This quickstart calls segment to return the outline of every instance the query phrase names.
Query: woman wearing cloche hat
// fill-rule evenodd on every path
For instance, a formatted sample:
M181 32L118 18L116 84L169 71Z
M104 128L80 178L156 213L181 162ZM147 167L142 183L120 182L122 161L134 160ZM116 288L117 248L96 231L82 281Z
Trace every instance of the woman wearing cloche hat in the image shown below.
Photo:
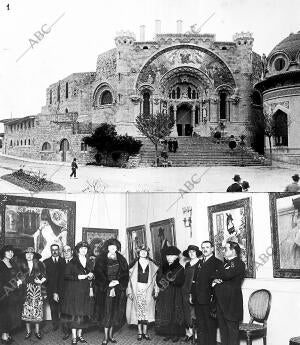
M183 293L184 305L184 311L185 319L186 333L185 342L189 341L194 340L193 333L193 328L194 330L193 324L195 320L195 312L194 307L192 304L192 295L195 288L195 276L200 260L202 253L198 246L194 245L189 245L187 249L183 252L183 256L187 257L190 260L186 263L184 272L185 274L185 279L184 284L182 289Z
M42 289L42 284L44 284L46 280L46 276L45 267L43 263L38 260L42 257L37 253L35 252L33 247L29 247L24 251L23 256L25 259L22 266L22 270L25 278L24 282L26 287L26 294L25 301L23 305L22 318L26 325L26 332L25 339L29 339L31 336L31 324L34 323L35 325L35 337L40 340L42 336L40 332L40 324L43 320L43 310L44 305Z
M127 290L127 297L128 295L126 313L128 324L138 324L138 342L143 339L150 340L150 336L148 334L148 323L155 322L155 298L157 297L159 289L156 283L156 276L158 268L149 257L149 248L144 245L137 248L138 258L132 266L129 272L130 273L129 282Z
M155 324L157 333L165 336L164 340L166 341L172 339L173 342L178 342L180 336L184 334L184 313L183 300L182 287L184 283L184 269L179 262L179 258L180 250L174 246L170 246L164 249L165 260L159 269L156 280L157 284L160 289L158 296L156 307L156 322Z

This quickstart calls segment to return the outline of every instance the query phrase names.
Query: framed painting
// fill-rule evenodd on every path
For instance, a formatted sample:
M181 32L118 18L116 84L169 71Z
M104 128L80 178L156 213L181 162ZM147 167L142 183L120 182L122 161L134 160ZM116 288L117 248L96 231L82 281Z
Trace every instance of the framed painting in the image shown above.
M251 203L251 199L249 198L242 199L215 205L208 207L209 230L210 240L215 245L215 254L218 259L223 259L223 249L227 241L233 241L239 243L241 250L241 258L246 266L246 277L251 278L255 278L255 266L253 246L252 212Z
M300 194L290 193L270 193L270 210L271 224L272 244L273 266L273 277L284 278L300 278Z
M47 199L0 194L0 223L1 229L0 244L10 244L22 251L29 246L34 247L36 252L41 253L42 260L50 256L50 246L55 243L59 245L61 251L65 244L74 246L75 242L76 203L72 201L68 201L51 199Z
M130 227L126 229L127 234L128 248L128 253L129 263L133 262L136 259L137 255L137 248L142 245L147 245L146 236L146 230L145 225L140 225L138 226Z
M159 221L150 223L150 227L152 243L153 258L157 264L161 263L162 259L161 251L167 246L176 245L175 230L175 223L174 218L170 218L163 220Z
M85 241L90 245L91 252L91 256L95 258L95 257L99 255L101 251L101 249L105 241L111 238L118 238L118 229L93 228L91 228L83 227L82 232L83 233L82 238Z

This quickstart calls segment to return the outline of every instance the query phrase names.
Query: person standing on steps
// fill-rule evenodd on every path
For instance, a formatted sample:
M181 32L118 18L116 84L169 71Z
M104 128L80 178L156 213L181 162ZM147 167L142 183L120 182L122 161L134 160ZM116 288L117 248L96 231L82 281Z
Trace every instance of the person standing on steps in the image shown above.
M76 175L76 171L78 168L78 166L76 162L76 158L74 158L71 164L71 169L72 171L70 175L70 179L73 175L75 179L76 177L77 179Z

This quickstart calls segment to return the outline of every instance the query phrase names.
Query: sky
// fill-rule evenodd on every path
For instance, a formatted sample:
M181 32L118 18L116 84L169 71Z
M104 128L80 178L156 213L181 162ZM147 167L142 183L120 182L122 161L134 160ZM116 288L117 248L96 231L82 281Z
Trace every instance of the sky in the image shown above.
M0 0L0 119L38 114L46 101L46 87L73 73L95 71L98 54L115 47L114 39L118 30L129 30L135 33L138 41L140 25L146 25L146 40L152 40L154 36L155 19L161 19L162 33L175 33L177 19L183 20L183 32L188 31L193 24L201 25L207 18L214 14L202 29L201 33L214 33L217 41L231 41L235 32L248 31L253 32L254 42L253 50L260 54L269 54L273 47L292 32L297 33L300 29L300 0L137 0ZM43 28L46 33L38 38L34 35Z

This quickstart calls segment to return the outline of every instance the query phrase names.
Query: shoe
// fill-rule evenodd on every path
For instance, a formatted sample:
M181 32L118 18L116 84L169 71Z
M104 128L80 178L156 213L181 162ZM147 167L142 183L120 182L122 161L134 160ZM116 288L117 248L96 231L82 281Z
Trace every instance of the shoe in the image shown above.
M82 336L78 336L77 338L77 342L83 343L87 344L87 342Z
M150 334L143 334L143 338L148 341L152 340L151 339L149 335Z
M172 338L172 342L175 343L179 341L179 337L176 336Z
M112 343L117 343L117 340L115 338L111 337L109 337L109 341Z
M103 340L102 343L102 345L107 345L108 344L108 340Z
M143 334L138 334L137 339L139 341L141 341L143 338Z
M77 337L76 339L72 339L71 344L74 345L72 344L77 344Z
M165 336L167 337L163 338L163 341L168 341L172 338L169 336Z
M31 338L32 333L30 331L29 333L27 332L25 336L25 339L27 339Z
M66 340L70 337L70 333L65 333L62 338L62 340Z
M36 332L34 333L36 338L40 340L42 339L42 337L41 333L38 333Z

